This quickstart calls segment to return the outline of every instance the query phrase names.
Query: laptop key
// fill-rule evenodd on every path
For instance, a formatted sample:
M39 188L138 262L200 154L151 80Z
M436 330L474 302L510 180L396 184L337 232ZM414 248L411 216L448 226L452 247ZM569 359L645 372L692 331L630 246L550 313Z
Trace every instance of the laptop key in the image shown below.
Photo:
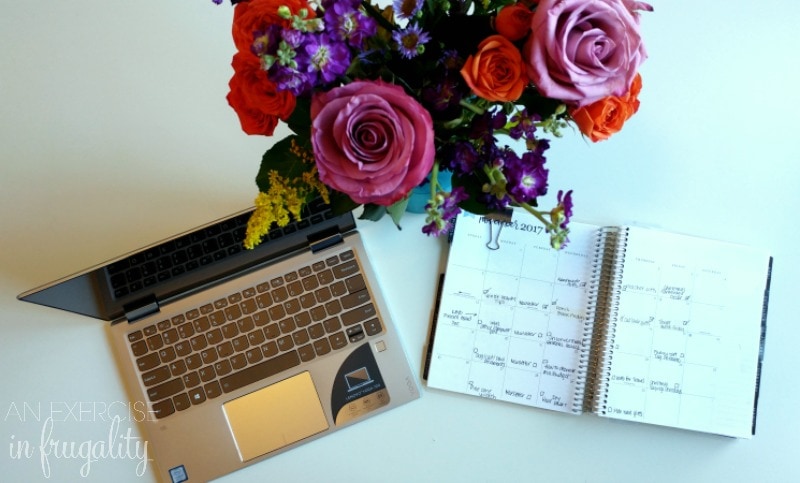
M201 403L206 400L206 396L205 392L202 387L198 387L189 391L189 398L192 404L196 405Z
M190 341L182 341L175 344L176 353L179 357L183 357L191 353L192 350Z
M351 260L344 263L334 266L332 270L333 274L336 279L340 279L348 277L355 274L359 272L359 266L355 260Z
M262 350L260 347L255 347L245 352L245 354L247 361L252 364L260 362L263 359ZM241 366L244 367L245 363Z
M277 338L280 334L280 329L277 323L273 323L264 328L263 331L264 334L267 339L273 339Z
M286 335L276 340L276 342L280 351L285 351L294 348L294 341L290 335Z
M171 396L185 389L185 387L182 378L176 378L158 385L147 390L148 397L153 401L160 400Z
M322 323L317 323L312 325L308 328L308 332L311 338L317 339L325 335L325 330Z
M379 320L376 318L368 321L364 323L366 333L370 336L375 335L379 333L383 330Z
M313 348L312 344L307 344L298 348L298 353L300 358L302 362L307 362L315 358L316 354Z
M230 358L230 362L233 370L238 370L245 367L248 363L246 353L237 354ZM255 349L259 351L260 356L260 349Z
M330 344L327 338L323 338L317 340L313 342L313 346L317 354L317 355L321 356L326 354L330 352L331 350Z
M182 377L185 385L188 389L196 386L200 384L200 379L197 371L186 374Z
M357 292L349 294L341 299L341 304L344 309L349 309L358 306L362 305L370 300L370 293L366 290L362 290Z
M163 347L164 343L162 338L160 334L156 334L147 338L147 344L150 350L157 350Z
M342 314L341 319L344 325L351 325L365 320L376 315L375 307L371 304L360 307L356 308Z
M171 399L166 399L166 400L152 404L152 412L156 418L160 419L170 415L175 412L175 408Z
M339 333L334 334L329 337L330 344L333 350L337 350L342 348L346 346L348 342L346 336L341 332L337 332Z
M208 383L203 386L205 390L207 397L211 399L215 398L221 395L222 393L220 385L217 381L213 381Z
M169 379L171 375L170 371L168 366L160 366L160 367L142 374L142 380L145 386L152 386L163 382Z
M131 349L134 356L138 357L143 355L148 352L148 348L146 342L142 339L131 344Z
M189 397L186 393L182 393L173 397L173 402L176 410L181 411L189 408L191 404L189 398Z
M330 285L331 294L335 297L339 297L348 293L346 285L343 281L338 281Z
M244 369L236 373L223 377L219 382L223 392L228 393L252 383L277 374L300 364L300 359L297 351L294 350L254 365Z
M201 381L208 382L212 380L216 377L216 373L213 367L209 365L202 368L198 371L199 376Z
M160 363L158 353L153 352L149 354L141 357L136 360L137 366L139 370L143 372L152 369L156 368Z
M351 277L345 280L345 283L349 293L354 293L366 289L366 284L364 279L362 275L358 274Z
M357 342L361 340L365 337L364 331L361 325L362 324L358 324L353 326L348 327L346 331L348 337L351 342Z

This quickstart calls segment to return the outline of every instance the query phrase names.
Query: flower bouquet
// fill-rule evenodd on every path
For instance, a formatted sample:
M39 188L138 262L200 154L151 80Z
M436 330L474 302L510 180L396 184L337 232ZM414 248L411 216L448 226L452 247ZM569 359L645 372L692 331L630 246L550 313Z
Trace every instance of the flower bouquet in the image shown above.
M632 0L395 0L382 7L367 0L230 0L235 6L232 31L236 52L231 63L234 71L227 98L247 134L271 136L281 120L293 133L273 144L263 157L256 180L259 190L244 242L249 249L258 244L274 222L279 226L300 218L303 205L318 196L340 213L363 205L362 218L376 220L388 213L398 226L413 188L423 185L429 187L425 234L447 233L453 218L463 209L480 215L501 210L512 204L521 206L542 221L556 249L566 244L572 210L572 191L559 190L554 208L542 211L536 201L548 191L545 156L550 140L572 123L593 142L609 138L638 110L641 81L637 68L647 56L639 31L639 11L652 11L650 5ZM500 139L526 147L515 150Z

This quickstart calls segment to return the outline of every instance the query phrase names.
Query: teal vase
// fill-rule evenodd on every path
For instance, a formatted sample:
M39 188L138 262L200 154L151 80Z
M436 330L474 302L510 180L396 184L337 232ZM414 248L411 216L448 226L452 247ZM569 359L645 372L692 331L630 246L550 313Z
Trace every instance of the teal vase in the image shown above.
M425 213L425 207L430 199L430 175L428 175L423 182L412 190L409 197L409 201L406 210L407 212L416 213ZM452 189L451 176L451 172L440 172L438 175L438 181L443 191L449 191Z

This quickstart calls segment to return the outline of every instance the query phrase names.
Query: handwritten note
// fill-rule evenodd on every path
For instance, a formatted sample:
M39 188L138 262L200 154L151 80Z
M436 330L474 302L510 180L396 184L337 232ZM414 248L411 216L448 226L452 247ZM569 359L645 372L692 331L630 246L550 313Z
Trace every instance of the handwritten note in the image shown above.
M429 362L428 383L431 387L564 412L581 413L584 393L593 393L593 409L603 416L740 437L751 436L758 376L763 310L770 263L769 253L737 245L641 228L624 228L623 246L607 247L601 243L600 226L572 223L568 247L559 251L550 248L549 237L529 214L517 209L511 221L504 223L469 214L459 216L449 257L439 307L436 332ZM604 259L598 248L623 255L617 271L593 271L595 261ZM598 370L584 371L588 350ZM596 292L613 298L595 301L590 298ZM598 310L594 321L594 303L612 310ZM597 378L584 383L589 374Z
M583 331L586 318L594 226L572 223L568 246L559 252L550 247L549 236L532 216L519 209L508 224L469 214L460 215L450 253L441 299L428 379L428 386L484 397L565 412L577 411L581 404L578 365L583 347Z
M619 310L613 345L613 357L609 373L606 414L611 417L744 437L751 433L754 395L761 326L761 314L767 270L766 256L743 247L702 239L631 227L620 290Z

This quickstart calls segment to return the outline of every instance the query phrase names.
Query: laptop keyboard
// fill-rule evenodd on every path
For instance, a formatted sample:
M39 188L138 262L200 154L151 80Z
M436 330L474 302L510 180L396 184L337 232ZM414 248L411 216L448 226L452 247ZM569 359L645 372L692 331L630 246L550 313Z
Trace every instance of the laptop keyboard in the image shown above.
M134 294L154 285L191 272L227 257L235 256L243 251L242 243L250 213L248 212L187 234L112 263L107 268L107 274L115 299ZM283 227L273 226L264 240L273 240L296 232L306 227L320 223L334 216L332 209L318 198L305 205L299 221L293 221Z
M128 340L155 416L162 418L330 353L383 331L358 262L351 249L336 255L327 255L306 266L170 318L129 333Z

